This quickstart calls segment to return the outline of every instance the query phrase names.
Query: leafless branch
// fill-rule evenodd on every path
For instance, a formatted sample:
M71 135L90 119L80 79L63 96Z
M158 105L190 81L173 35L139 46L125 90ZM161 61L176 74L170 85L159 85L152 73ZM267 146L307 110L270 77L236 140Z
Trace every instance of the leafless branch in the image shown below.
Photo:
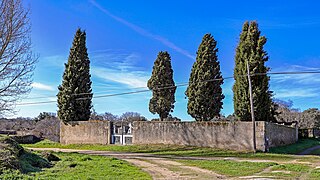
M16 101L20 99L22 95L27 93L31 90L31 86L33 71L38 58L33 53L30 35L31 31L31 27L29 17L29 10L24 9L21 0L2 0L0 4L0 115L3 115L7 113L12 113Z

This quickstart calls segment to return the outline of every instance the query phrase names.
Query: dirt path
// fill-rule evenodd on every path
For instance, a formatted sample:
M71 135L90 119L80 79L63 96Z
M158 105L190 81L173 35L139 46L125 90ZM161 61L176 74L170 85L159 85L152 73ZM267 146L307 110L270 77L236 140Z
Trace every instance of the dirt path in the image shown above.
M39 151L44 150L60 152L74 152L91 155L111 156L120 159L124 160L140 168L151 175L153 179L158 180L166 180L181 179L185 180L192 179L272 179L276 178L272 176L268 176L262 175L271 172L273 172L271 167L269 167L260 172L250 176L237 177L233 178L218 174L212 171L192 166L189 166L176 161L179 160L228 160L241 162L245 161L252 162L276 162L280 164L293 163L306 164L310 163L296 160L272 160L254 159L231 157L182 157L166 155L159 155L144 153L132 153L116 152L104 151L82 150L69 149L49 148L28 148L30 149ZM320 147L319 146L308 149L310 151L305 153L307 154ZM320 167L320 163L311 164L315 167ZM295 155L298 157L301 155ZM288 173L284 172L280 171L283 173Z
M127 161L147 172L156 180L171 180L181 179L185 180L192 179L226 179L227 177L208 170L192 166L188 166L170 159L173 157L165 156L161 156L149 154L141 153L129 153L113 152L103 151L81 150L70 149L48 148L28 148L28 149L40 151L46 150L50 151L61 152L76 152L84 154L93 155L110 156Z
M300 155L308 155L309 154L313 151L314 151L318 149L320 149L320 145L319 145L312 147L305 150L297 154Z

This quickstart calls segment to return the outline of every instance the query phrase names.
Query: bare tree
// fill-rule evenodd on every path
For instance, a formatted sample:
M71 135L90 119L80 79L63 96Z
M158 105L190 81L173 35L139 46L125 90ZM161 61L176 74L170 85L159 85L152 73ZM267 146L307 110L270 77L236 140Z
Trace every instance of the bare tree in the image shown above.
M300 110L292 108L293 104L292 100L286 101L275 99L274 102L276 105L276 120L279 122L291 122L295 121L298 122L298 127L301 129L315 128L319 128L320 126L320 110L316 108L311 108L306 110L302 112L300 112Z
M113 114L109 112L104 112L106 113L102 114L104 120L115 121L119 120L119 117L118 116Z
M97 113L94 108L91 108L91 111L90 120L104 120L104 119L103 115Z
M146 121L147 119L139 113L135 112L127 112L123 113L120 117L120 120L128 122L139 121Z
M20 99L22 95L27 94L31 89L32 75L37 58L32 52L30 33L31 33L31 26L29 18L29 10L25 10L21 0L1 0L0 9L0 115L10 112L12 112L16 101Z

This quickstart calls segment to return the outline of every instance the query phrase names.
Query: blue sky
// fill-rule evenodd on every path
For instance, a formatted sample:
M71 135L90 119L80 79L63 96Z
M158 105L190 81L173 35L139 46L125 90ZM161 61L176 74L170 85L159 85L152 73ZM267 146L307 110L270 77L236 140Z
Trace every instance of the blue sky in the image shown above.
M153 63L159 51L168 51L171 55L174 72L175 83L188 82L191 68L195 60L196 52L204 33L211 33L218 42L219 51L218 55L223 76L232 76L233 72L235 51L243 23L247 20L257 20L261 31L268 39L265 49L270 57L268 64L272 71L287 71L320 70L320 51L319 47L320 37L319 31L320 25L319 1L256 1L212 1L208 0L188 1L138 1L66 0L34 0L25 2L31 9L33 51L40 55L34 75L33 89L26 99L18 103L48 101L54 101L57 93L57 86L61 83L64 64L67 60L75 31L79 27L87 31L87 47L91 62L92 88L95 95L100 95L142 90L151 74ZM295 108L305 109L313 107L320 108L320 74L307 74L303 75L271 76L270 89L275 92L275 97L284 100L292 100ZM150 119L158 117L148 112L148 105L151 92L137 94L95 99L93 101L94 108L98 113L109 112L119 115L128 111L138 112ZM57 112L56 103L37 105L17 106L18 113L14 116L35 117L41 112ZM184 94L186 87L178 87L176 94L176 101L173 115L185 120L193 119L186 113L187 100ZM223 87L223 92L226 96L222 112L226 115L233 113L232 90L233 80L225 80Z

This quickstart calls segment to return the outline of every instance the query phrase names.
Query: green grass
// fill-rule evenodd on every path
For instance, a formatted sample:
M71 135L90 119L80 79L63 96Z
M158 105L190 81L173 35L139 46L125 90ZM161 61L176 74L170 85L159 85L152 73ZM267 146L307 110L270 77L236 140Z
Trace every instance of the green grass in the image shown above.
M234 151L220 150L208 148L200 148L196 149L171 151L163 151L151 153L153 154L169 156L188 157L234 157L240 159L258 159L262 160L281 161L281 162L286 161L295 160L307 162L320 161L320 157L316 156L299 156L287 154L283 154L265 153L259 152L255 153L249 152L242 152Z
M52 166L50 162L46 159L42 157L38 154L33 153L28 151L27 151L19 157L19 161L20 163L21 169L20 169L22 173L38 172L42 170L42 168L52 167L50 166Z
M42 171L36 171L23 174L18 171L5 171L0 177L0 179L39 179L52 180L59 179L63 180L84 179L113 179L132 180L137 179L147 180L151 179L151 176L137 167L134 166L124 161L113 158L101 156L88 155L84 155L76 153L54 153L62 160L55 163L53 167L49 168L43 168Z
M214 148L196 147L189 146L169 145L165 145L161 144L155 145L130 145L126 146L118 145L104 145L74 144L64 145L62 144L46 140L33 144L22 145L25 147L44 148L56 148L71 149L94 150L104 151L125 152L133 152L150 153L166 155L191 156L236 156L245 154L249 155L254 153L223 150L213 149ZM270 149L270 153L279 154L296 154L306 149L320 144L320 139L310 138L308 139L301 139L296 143L291 145L273 148Z
M61 160L56 163L54 167L46 169L44 171L31 174L38 179L100 179L123 179L121 180L130 179L151 179L151 176L138 168L124 161L113 158L101 156L88 155L84 155L76 153L55 153Z
M85 155L74 153L55 153L62 161L53 162L49 163L49 161L43 157L44 153L31 152L23 149L23 147L9 137L0 136L0 179L11 179L9 180L19 179L91 179L151 179L151 176L139 168L132 165L125 161L103 156ZM46 141L44 143L53 143Z
M287 154L298 154L298 153L303 151L304 150L312 147L318 145L320 145L320 140L315 138L310 138L306 139L298 139L300 140L296 143L291 145L279 147L274 148L270 148L270 152L272 153Z
M130 152L151 153L156 152L171 151L182 150L186 150L199 149L196 147L185 146L167 145L160 144L158 145L129 145L125 146L121 145L109 145L89 144L71 144L65 145L47 140L45 140L34 144L24 144L23 147L44 148L56 148L71 149L92 150L103 151L124 152ZM206 148L209 149L211 148Z
M37 172L42 170L41 169L41 168L48 167L52 166L51 165L47 160L38 155L25 150L18 143L8 136L0 136L0 179L29 179L31 178L27 175L21 173Z
M257 153L247 152L232 151L201 147L182 146L176 145L165 145L161 144L155 145L130 145L126 146L118 145L99 145L77 144L73 144L65 145L45 140L35 144L22 145L25 147L44 148L57 148L70 149L93 150L105 151L124 152L148 153L159 155L172 156L180 156L195 157L199 156L214 157L233 157L248 158L269 159L273 160L275 159L279 160L280 159L287 160L293 158L289 155L284 156L276 154Z
M276 165L271 168L271 172L265 173L260 174L262 175L269 176L273 176L277 178L286 179L300 178L303 174L307 174L311 169L309 166L301 164L279 164L281 165Z
M0 179L6 180L6 179L10 180L19 179L34 179L34 177L29 175L31 174L30 173L40 172L44 168L51 167L51 165L48 161L37 154L26 151L20 156L15 158L19 164L18 168L6 168L2 170L2 174L0 171Z
M0 136L0 173L1 175L1 171L8 169L15 170L19 170L26 173L40 171L42 167L43 168L46 167L50 167L50 165L49 161L43 158L36 154L30 153L32 152L27 151L15 141L11 138L7 136L6 137Z
M312 155L320 155L320 149L318 149L313 151L309 154Z
M311 171L309 178L312 179L320 179L320 169L315 169Z
M229 176L236 176L234 177L243 176L247 176L252 175L261 171L268 167L277 165L277 163L271 162L247 162L249 161L240 162L228 160L180 160L178 161L187 165L194 166L201 168L207 169L215 172L219 174L221 174Z
M195 157L199 156L204 157L232 157L252 159L262 159L280 161L284 161L296 159L305 160L312 160L310 159L320 160L320 157L301 157L293 156L289 154L283 155L285 154L265 153L259 152L257 153L222 150L210 148L200 147L183 146L173 145L165 145L161 144L155 145L129 145L125 146L119 145L96 145L76 144L64 145L46 140L45 140L35 144L22 145L25 147L44 148L58 148L71 149L94 150L104 151L125 152L150 153L159 155L172 156L180 156ZM306 147L304 144L315 144L320 141L313 139L308 139L306 140L302 140L297 144L289 146L297 147L296 146L302 147ZM271 149L275 152L285 151L286 147L279 147L279 151L278 148Z
M279 164L275 162L252 162L246 161L240 162L229 160L179 160L179 162L189 165L210 170L215 172L221 174L231 177L250 176L255 175L263 177L272 177L276 179L294 179L298 178L307 179L320 179L320 169L316 169L312 170L312 167L307 165L301 164L295 164L291 163L287 164ZM264 172L265 169L271 167L268 171L271 172ZM310 175L308 173L311 171Z
M91 145L79 144L63 145L45 140L35 144L23 145L24 147L53 148L76 149L105 151L124 152L150 153L163 156L184 157L234 157L245 160L244 162L240 162L228 160L178 160L181 162L191 165L196 166L214 171L218 173L233 177L253 175L254 174L262 171L266 168L270 167L273 172L263 173L263 175L286 179L289 179L295 177L300 177L304 171L310 172L310 178L316 179L320 176L320 172L317 170L311 170L311 167L300 164L282 164L291 161L315 163L320 161L320 157L316 156L300 156L290 155L304 150L313 146L318 145L320 141L316 139L302 139L297 143L292 145L270 149L272 153L264 153L260 152L256 153L248 152L243 152L224 150L219 150L211 148L196 147L172 145L130 145L126 146L116 145ZM250 159L257 159L270 160L275 162L250 162ZM58 170L53 170L52 174L56 174Z

